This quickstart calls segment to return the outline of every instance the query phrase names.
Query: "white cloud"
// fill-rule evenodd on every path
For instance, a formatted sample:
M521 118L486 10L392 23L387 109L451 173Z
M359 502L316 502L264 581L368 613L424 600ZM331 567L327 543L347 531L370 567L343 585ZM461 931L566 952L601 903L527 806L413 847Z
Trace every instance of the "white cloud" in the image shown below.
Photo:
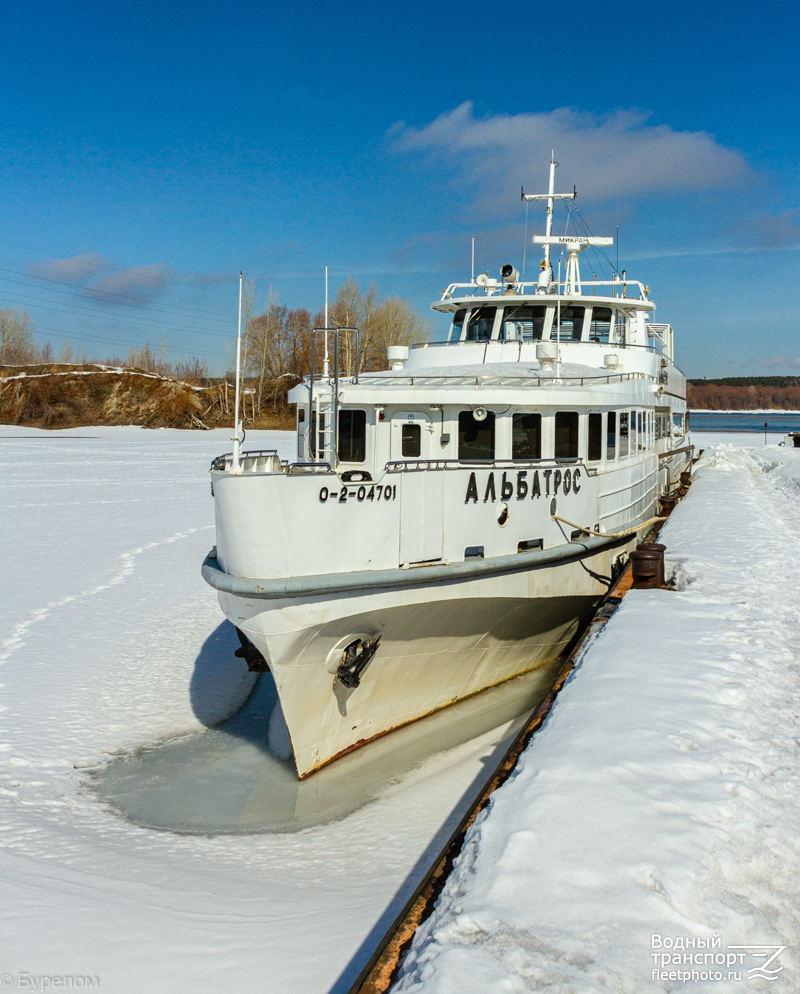
M800 367L800 357L790 358L783 355L762 359L761 364L762 367Z
M548 112L475 117L472 102L466 102L420 129L397 124L388 132L395 148L408 153L423 153L454 171L456 179L471 189L474 206L495 210L518 196L521 185L531 192L546 192L547 171L551 147L562 165L557 175L558 192L569 192L575 183L582 198L603 201L655 193L675 194L728 188L742 183L751 173L741 153L721 145L709 133L676 131L667 125L648 125L649 115L635 110L620 110L599 117L567 107Z
M25 267L24 272L30 275L48 280L83 284L89 281L107 265L106 260L95 252L88 252L70 258L52 259L43 263L31 264Z
M111 262L96 253L90 252L67 258L55 259L25 267L24 272L29 275L50 282L63 283L80 287L99 300L113 304L145 303L149 300L160 296L168 284L175 280L175 272L160 263L143 265L126 268L115 267Z

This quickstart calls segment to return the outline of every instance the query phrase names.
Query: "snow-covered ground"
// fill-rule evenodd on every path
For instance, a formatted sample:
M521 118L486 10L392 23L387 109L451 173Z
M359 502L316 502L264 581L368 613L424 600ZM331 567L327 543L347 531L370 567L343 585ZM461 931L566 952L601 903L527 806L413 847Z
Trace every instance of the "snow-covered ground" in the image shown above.
M89 769L140 746L198 733L236 711L253 687L198 566L214 539L207 473L209 459L230 447L228 432L194 433L106 427L46 433L1 425L0 533L4 555L0 586L0 988L34 990L32 978L99 978L98 989L113 992L252 989L300 994L344 991L451 826L512 724L439 754L388 785L375 801L337 821L290 834L184 835L136 826L110 811L87 786ZM479 822L434 915L420 932L398 988L436 993L543 990L565 992L681 990L687 983L650 978L670 940L695 940L681 955L745 956L744 973L764 959L727 946L784 945L778 981L688 982L693 990L797 989L799 799L797 621L800 581L800 452L759 444L758 436L694 436L707 450L688 499L679 506L664 532L680 592L632 592L587 654L519 768ZM291 453L288 433L252 433L247 443ZM716 934L721 948L697 949Z
M483 994L488 991L617 992L800 990L800 667L800 451L762 444L752 435L696 435L695 442L706 449L690 492L661 532L678 591L631 591L602 634L592 644L511 778L476 822L432 917L420 929L395 990L443 994Z
M99 990L117 993L253 990L298 994L345 990L445 838L512 728L512 722L418 764L348 818L290 834L184 835L140 827L117 816L87 786L90 768L147 744L203 731L239 708L253 686L212 590L200 579L200 563L213 542L213 508L207 471L211 457L230 449L230 432L148 431L136 428L86 428L54 433L1 425L0 534L3 552L0 602L0 990L34 990L35 978L51 978L50 989L87 986L84 978L99 978ZM290 433L248 433L248 447L277 447L285 457L292 455Z

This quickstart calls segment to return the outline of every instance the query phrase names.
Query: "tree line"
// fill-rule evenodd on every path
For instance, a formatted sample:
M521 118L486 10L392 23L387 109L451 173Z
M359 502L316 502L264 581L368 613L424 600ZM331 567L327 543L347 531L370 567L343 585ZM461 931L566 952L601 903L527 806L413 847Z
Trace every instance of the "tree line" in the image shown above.
M254 420L271 411L274 415L286 410L288 391L310 371L312 329L324 326L324 310L315 313L305 307L289 308L271 294L264 312L257 313L255 285L247 281L243 301L242 372L248 392L247 413ZM358 281L349 276L338 288L328 311L328 327L359 328L360 346L356 360L354 335L343 334L340 352L340 373L347 374L357 366L360 372L387 368L386 350L389 345L411 345L428 337L429 324L409 302L392 295L381 297L374 283L363 289ZM0 310L0 366L63 363L86 365L93 361L178 379L196 385L207 386L234 379L235 353L232 335L228 368L223 377L211 376L206 362L194 356L172 363L166 338L158 345L133 346L125 360L116 356L90 361L87 350L78 353L67 339L56 353L49 341L41 348L37 343L31 318L24 310L4 308ZM323 346L322 335L318 338L318 348ZM330 347L332 361L333 338L331 334Z

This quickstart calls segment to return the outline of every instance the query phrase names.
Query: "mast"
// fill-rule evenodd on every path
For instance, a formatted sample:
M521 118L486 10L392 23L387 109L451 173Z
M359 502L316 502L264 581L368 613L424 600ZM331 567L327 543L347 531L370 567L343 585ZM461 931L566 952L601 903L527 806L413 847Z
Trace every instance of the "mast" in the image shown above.
M329 362L328 327L328 266L326 263L325 270L325 295L324 318L324 324L325 328L324 335L324 351L323 374L323 378L327 379L329 376Z
M549 176L549 190L547 203L546 234L548 238L552 235L552 225L554 213L555 170L557 165L554 158L554 150L551 150L551 156ZM544 260L546 269L550 267L550 244L546 244L544 250Z
M549 187L548 194L539 195L525 194L523 188L520 197L526 202L542 200L547 200L546 227L545 239L552 240L552 228L554 212L554 203L556 199L565 200L574 200L578 196L574 186L573 192L568 194L555 194L555 171L558 164L555 160L554 152L551 148L551 155L549 177ZM544 258L539 283L541 289L536 292L547 292L552 282L552 268L550 256L550 241L542 242L538 242L545 245L544 252ZM535 243L542 236L538 236L534 239Z
M240 377L241 353L242 305L243 274L240 270L238 313L238 323L236 357L235 390L235 418L233 444L232 468L234 473L238 473L240 468L241 425L240 414Z

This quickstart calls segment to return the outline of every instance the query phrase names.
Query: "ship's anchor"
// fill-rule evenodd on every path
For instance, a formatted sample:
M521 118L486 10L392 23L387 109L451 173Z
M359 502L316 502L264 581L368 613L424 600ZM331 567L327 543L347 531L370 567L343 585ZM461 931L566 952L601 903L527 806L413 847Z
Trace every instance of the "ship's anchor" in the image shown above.
M263 673L269 671L269 667L263 655L241 630L237 626L236 631L240 641L241 645L239 649L235 650L234 655L245 660L250 672Z
M342 662L337 669L336 676L345 687L356 688L360 685L361 674L379 647L380 635L371 640L364 640L358 639L348 645L345 649L342 656Z

